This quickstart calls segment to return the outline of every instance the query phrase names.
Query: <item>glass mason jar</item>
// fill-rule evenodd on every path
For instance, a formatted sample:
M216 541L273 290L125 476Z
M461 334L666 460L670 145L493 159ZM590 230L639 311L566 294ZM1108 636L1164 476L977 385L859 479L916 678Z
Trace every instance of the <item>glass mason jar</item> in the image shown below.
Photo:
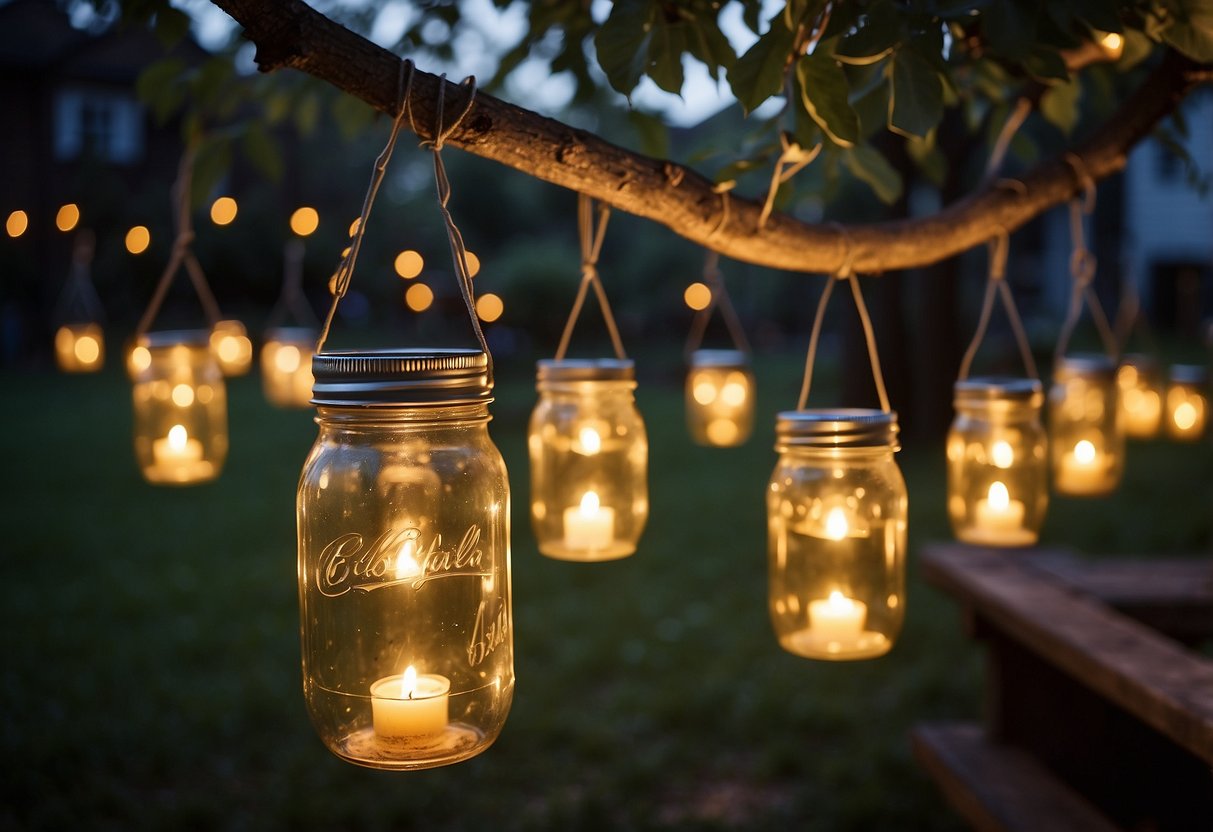
M1122 424L1127 437L1137 439L1150 439L1157 436L1161 427L1162 397L1161 392L1162 388L1158 364L1152 357L1137 354L1124 355L1117 371L1117 377Z
M454 763L483 752L500 734L512 701L514 684L509 529L509 486L504 463L487 430L491 392L487 356L478 350L437 349L322 353L313 358L319 436L303 468L297 498L303 689L311 719L321 739L334 754L352 763L383 769L419 769Z
M691 353L686 384L686 408L689 431L693 441L701 445L724 447L742 445L752 433L754 406L754 379L748 355L740 350L723 350L701 349Z
M268 401L275 406L285 408L301 408L310 406L313 385L312 362L319 334L315 329L300 327L278 327L267 330L261 356L263 391Z
M1125 439L1120 420L1116 363L1102 354L1082 354L1061 358L1054 370L1054 379L1049 396L1050 451L1054 488L1060 494L1076 496L1095 496L1107 494L1116 488L1123 472Z
M237 376L247 374L252 362L252 343L243 324L237 320L224 320L216 322L211 332L210 342L221 371L226 376Z
M780 455L767 490L770 619L781 647L795 654L813 659L844 660L871 658L888 652L897 637L904 617L905 555L907 529L907 495L905 482L893 456L898 447L896 414L876 410L846 409L830 411L814 410L781 412L776 423L776 450Z
M531 511L533 526L540 552L555 559L578 561L603 561L633 555L648 516L647 464L648 446L644 423L636 407L634 363L629 360L604 359L539 360L537 367L538 401L530 420L528 441L531 470Z
M133 374L134 432L135 454L144 476L151 483L184 485L212 480L221 472L228 448L227 407L224 381L209 345L209 332L204 330L153 332L138 338L128 366Z
M71 323L60 326L55 335L55 351L57 367L63 372L70 373L98 372L102 367L104 362L104 336L100 324L90 323Z
M948 511L953 530L960 541L989 546L1024 546L1036 543L1046 513L1048 501L1048 466L1046 434L1040 418L1044 397L1041 382L1025 378L973 378L955 383L954 400L956 415L947 438L948 481Z
M1208 406L1208 375L1204 367L1197 365L1172 365L1166 399L1166 422L1168 435L1173 439L1183 441L1198 441L1205 435Z

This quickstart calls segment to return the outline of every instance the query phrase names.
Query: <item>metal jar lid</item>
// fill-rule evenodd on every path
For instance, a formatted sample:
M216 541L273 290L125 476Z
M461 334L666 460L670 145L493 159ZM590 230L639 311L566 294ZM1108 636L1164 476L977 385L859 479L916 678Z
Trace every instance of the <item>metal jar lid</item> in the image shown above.
M690 366L696 368L736 368L741 369L748 368L751 362L748 354L740 350L718 349L701 349L693 351L690 355L689 360Z
M554 383L591 382L635 382L635 365L633 360L627 359L604 358L602 359L544 359L537 362L537 384L541 386Z
M317 405L348 406L447 405L491 401L492 382L490 377L488 356L481 350L457 348L430 348L324 352L312 357L314 383L312 403Z
M1207 384L1209 378L1207 370L1204 366L1191 364L1176 364L1170 366L1169 375L1170 383L1198 386L1203 386Z
M776 451L790 446L803 447L836 448L886 447L897 450L898 425L896 413L872 409L838 409L834 410L808 410L786 411L778 413L776 423Z
M1082 378L1111 381L1115 376L1117 369L1116 361L1103 354L1097 353L1081 353L1070 356L1064 356L1059 360L1054 368L1054 381L1060 382L1071 379Z
M1043 403L1043 387L1039 380L1021 377L975 377L958 381L954 384L954 402L956 406L975 405L1013 404L1039 408Z

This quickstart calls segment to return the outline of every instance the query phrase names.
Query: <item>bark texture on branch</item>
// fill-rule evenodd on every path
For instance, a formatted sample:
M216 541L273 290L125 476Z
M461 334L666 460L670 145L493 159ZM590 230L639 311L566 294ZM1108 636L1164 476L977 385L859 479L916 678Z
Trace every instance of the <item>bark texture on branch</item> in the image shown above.
M1082 186L1076 165L1096 181L1123 169L1128 152L1203 79L1202 67L1170 51L1144 82L1091 138L1073 149L1077 165L1057 159L1042 163L1014 183L992 184L928 217L847 226L807 224L776 212L760 231L761 203L729 195L727 208L710 180L684 166L630 152L596 136L479 92L471 109L447 143L551 183L592 196L616 208L661 223L679 235L734 259L768 267L805 272L838 271L852 250L854 270L868 274L926 265L948 258L990 239L1000 227L1010 233L1038 214L1071 198ZM301 0L211 0L240 23L257 48L256 60L262 72L287 67L304 71L392 116L397 110L400 58L316 12ZM409 101L420 137L428 138L434 126L439 77L416 69ZM445 99L455 105L467 93L449 81Z

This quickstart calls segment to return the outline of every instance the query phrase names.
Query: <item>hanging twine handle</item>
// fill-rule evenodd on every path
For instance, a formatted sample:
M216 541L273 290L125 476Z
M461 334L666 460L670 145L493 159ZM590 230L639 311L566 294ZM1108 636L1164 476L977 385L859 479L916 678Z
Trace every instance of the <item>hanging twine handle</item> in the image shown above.
M1063 358L1080 317L1084 300L1089 307L1107 355L1115 360L1118 354L1117 341L1093 286L1097 262L1094 254L1086 247L1084 231L1085 217L1093 213L1095 205L1095 185L1080 157L1072 153L1067 153L1064 158L1074 171L1085 192L1082 200L1072 200L1069 205L1071 234L1073 250L1070 265L1072 288L1067 314L1055 350L1055 362Z
M95 235L90 229L81 229L74 237L69 275L56 306L55 314L56 320L63 321L72 318L78 318L82 321L102 321L105 317L105 310L91 281L91 266L95 250Z
M144 336L157 316L177 271L184 265L212 328L222 318L219 308L199 263L190 248L195 236L191 222L190 202L192 175L196 154L196 141L190 141L179 163L178 174L172 190L174 203L176 234L168 262L158 281L154 294L136 328L135 335L136 339Z
M838 226L847 242L846 256L840 270L829 279L818 304L811 333L803 380L798 403L798 410L806 410L819 339L826 308L836 282L843 280L849 281L864 333L874 381L883 412L891 412L878 355L875 335L867 308L864 302L858 280L853 270L854 248L844 227Z
M298 324L302 326L316 328L320 323L305 296L302 288L305 247L302 239L291 239L285 244L284 251L283 281L280 293L266 324L267 328L278 327L288 314L292 315Z
M1025 331L1006 277L1006 265L1009 248L1009 236L1005 229L999 227L996 235L989 243L989 273L977 329L964 355L958 378L962 381L968 378L972 363L987 331L996 295L1000 296L1011 323L1016 342L1029 377L1035 380L1039 379L1038 372Z
M581 254L581 279L577 295L563 331L555 357L556 362L564 359L577 321L583 308L588 290L592 286L598 300L617 358L625 361L627 357L597 267L610 214L609 206L599 203L598 208L598 220L595 226L593 199L584 194L578 194L578 213Z
M707 249L703 270L703 281L710 289L710 300L705 308L696 312L684 351L684 356L689 360L691 353L700 347L713 311L719 306L735 348L748 356L751 352L751 348L728 292L719 267L719 253Z

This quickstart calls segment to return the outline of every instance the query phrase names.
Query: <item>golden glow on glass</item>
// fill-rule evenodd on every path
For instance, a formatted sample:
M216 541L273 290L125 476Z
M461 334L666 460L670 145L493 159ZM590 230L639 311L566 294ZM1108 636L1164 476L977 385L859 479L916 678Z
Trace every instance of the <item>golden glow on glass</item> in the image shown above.
M57 211L55 220L56 226L60 231L65 232L73 230L79 222L80 216L80 212L78 206L72 202L61 206Z
M710 288L705 284L701 282L694 282L688 286L684 292L684 301L689 308L696 311L700 311L706 308L710 304L712 296Z
M1076 462L1082 465L1090 465L1096 460L1096 450L1094 444L1090 441L1084 439L1075 444L1073 455Z
M191 385L182 383L173 387L171 395L173 403L179 407L188 407L193 403L195 396L194 389Z
M150 232L147 227L140 225L136 225L129 229L125 237L125 246L127 251L134 255L140 254L147 250L150 244Z
M301 358L300 351L294 344L285 344L279 348L275 354L274 361L274 365L279 372L286 373L292 373L299 369Z
M495 294L487 293L478 298L476 302L476 311L479 318L486 323L492 323L500 318L504 310L504 305L502 299Z
M129 367L134 372L141 372L147 369L151 363L151 355L149 350L143 346L136 346L131 350L129 361Z
M432 291L425 283L417 283L409 286L404 298L409 309L415 312L422 312L426 310L431 306L434 296Z
M991 461L997 468L1004 469L1010 468L1014 462L1014 451L1010 444L1004 440L999 440L994 442L991 448Z
M303 206L294 211L289 222L291 231L301 237L309 236L317 230L319 222L318 212L313 207Z
M416 278L422 271L424 267L424 259L417 251L411 250L403 250L396 257L394 263L395 271L401 278L408 279Z
M842 508L836 507L828 511L825 523L825 537L828 539L838 541L845 539L848 535L850 528L845 512Z
M602 443L600 433L593 427L581 427L578 435L581 447L581 453L585 455L593 455L600 452Z
M54 344L57 365L61 371L73 373L96 372L103 366L104 352L104 336L100 326L94 323L83 324L68 324L60 327L56 332Z
M6 233L12 238L17 238L23 235L28 228L29 222L27 213L22 210L14 210L8 216L6 223Z
M214 201L210 209L210 218L215 225L222 226L229 225L236 218L238 211L238 205L236 200L229 196L221 196Z

